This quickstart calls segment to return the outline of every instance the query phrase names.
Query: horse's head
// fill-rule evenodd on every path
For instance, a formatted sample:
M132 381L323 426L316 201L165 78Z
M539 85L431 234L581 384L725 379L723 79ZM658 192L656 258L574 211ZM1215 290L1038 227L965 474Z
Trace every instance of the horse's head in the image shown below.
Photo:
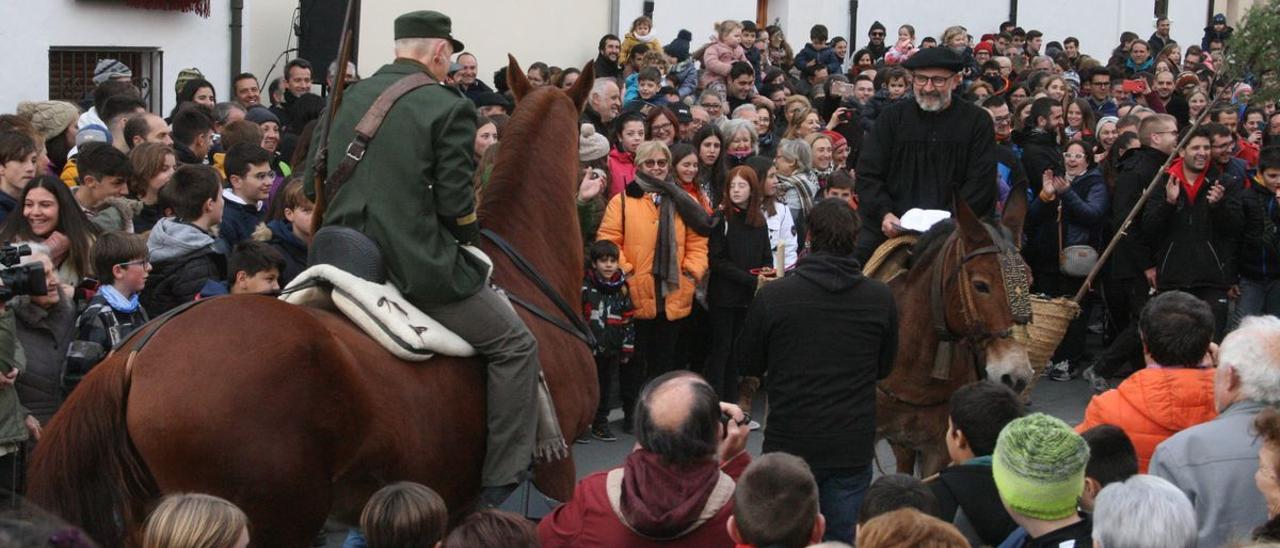
M1011 337L1015 323L1025 324L1030 319L1029 280L1025 264L1018 253L1027 205L1025 182L1011 190L999 226L987 226L976 216L963 199L956 199L956 248L953 256L942 258L942 264L951 263L947 269L954 274L947 277L946 320L948 330L974 343L985 352L987 377L1021 391L1034 375L1025 348Z

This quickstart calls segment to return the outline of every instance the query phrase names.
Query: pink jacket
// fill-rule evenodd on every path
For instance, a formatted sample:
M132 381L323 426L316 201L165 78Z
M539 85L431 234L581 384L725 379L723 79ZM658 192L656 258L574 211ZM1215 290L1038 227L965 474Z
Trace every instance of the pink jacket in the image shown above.
M744 48L740 45L732 48L720 41L716 41L707 47L702 58L702 63L704 69L700 84L704 88L711 83L717 81L727 84L727 80L731 66L735 61L747 61Z
M610 174L610 182L606 198L610 198L623 191L628 183L635 179L636 167L633 154L622 151L615 147L610 150L608 158L608 163Z

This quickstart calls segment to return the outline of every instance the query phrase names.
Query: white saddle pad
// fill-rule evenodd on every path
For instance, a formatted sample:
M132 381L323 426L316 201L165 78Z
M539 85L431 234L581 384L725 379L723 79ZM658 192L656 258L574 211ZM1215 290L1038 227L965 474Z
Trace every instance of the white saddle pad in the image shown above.
M295 278L280 298L292 304L339 311L343 314L391 353L406 361L426 361L438 352L445 355L465 357L477 355L475 349L460 337L407 301L396 287L389 282L381 285L364 280L330 265L318 265L309 268ZM296 291L288 290L314 281L321 283Z

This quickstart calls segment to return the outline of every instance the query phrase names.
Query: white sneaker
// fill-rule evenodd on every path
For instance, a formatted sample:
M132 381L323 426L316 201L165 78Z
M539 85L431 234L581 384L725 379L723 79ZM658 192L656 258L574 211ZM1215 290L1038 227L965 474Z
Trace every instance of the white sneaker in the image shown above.
M1068 360L1064 360L1059 362L1051 364L1046 375L1052 380L1062 382L1070 381L1072 377L1070 370L1070 364Z

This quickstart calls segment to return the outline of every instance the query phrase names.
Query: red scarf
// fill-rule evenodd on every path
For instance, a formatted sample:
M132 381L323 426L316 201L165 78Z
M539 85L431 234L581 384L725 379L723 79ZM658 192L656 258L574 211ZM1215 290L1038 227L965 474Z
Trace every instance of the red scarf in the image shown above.
M1190 205L1194 205L1197 196L1200 189L1205 181L1208 169L1206 169L1200 173L1196 181L1190 183L1186 178L1183 167L1185 159L1179 158L1172 163L1166 172L1171 177L1177 180L1180 184L1184 194L1185 194Z

